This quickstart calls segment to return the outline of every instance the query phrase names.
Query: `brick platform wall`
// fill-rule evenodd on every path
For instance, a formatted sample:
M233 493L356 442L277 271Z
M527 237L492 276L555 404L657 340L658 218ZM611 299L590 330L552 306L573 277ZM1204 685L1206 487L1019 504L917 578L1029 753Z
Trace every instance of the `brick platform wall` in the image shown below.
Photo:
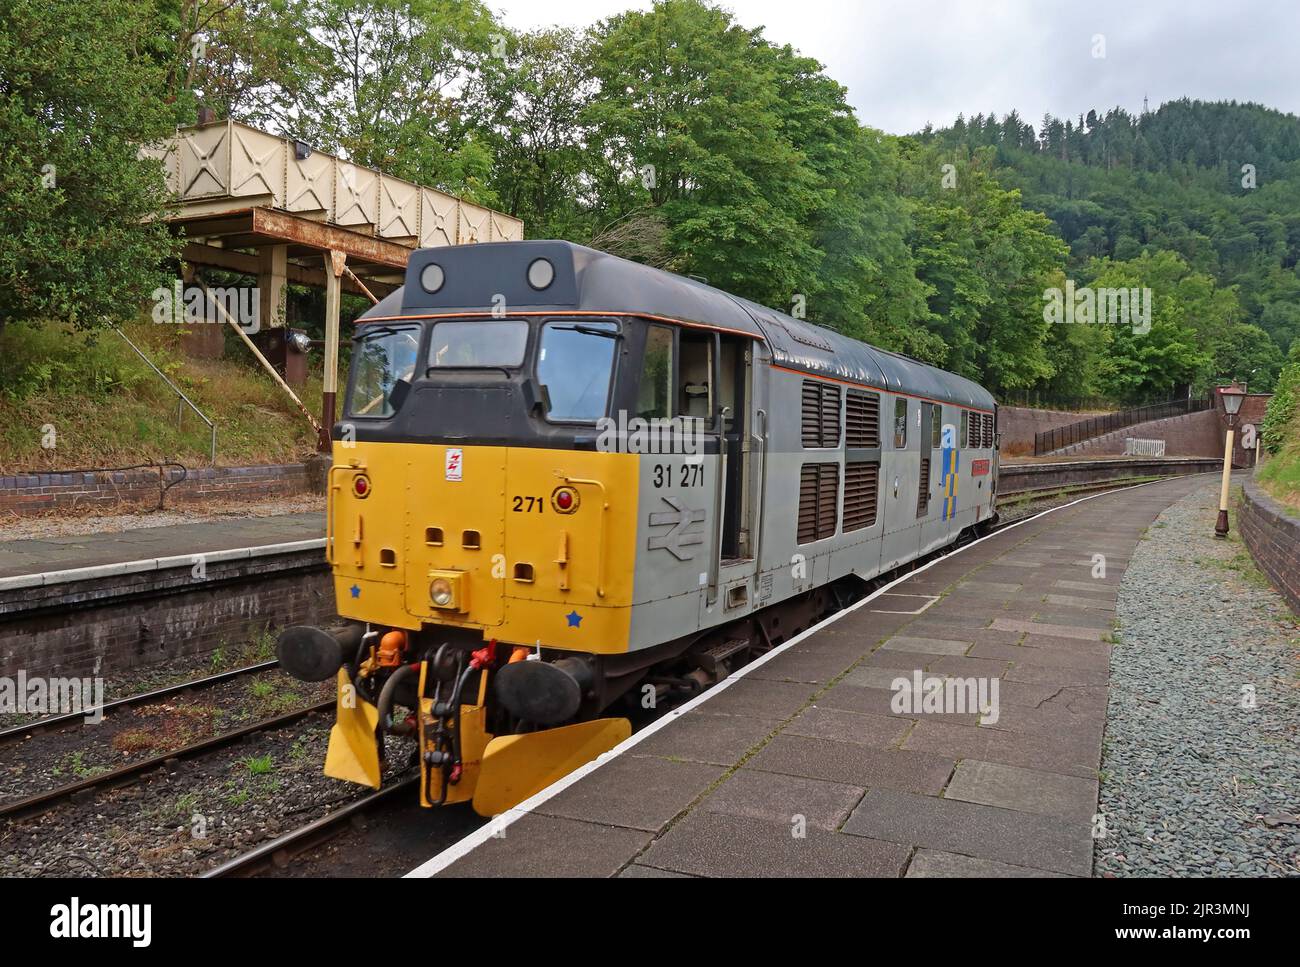
M208 564L204 579L196 579L188 567L0 591L0 677L13 677L21 668L31 676L79 676L93 673L98 662L100 674L111 678L124 670L177 657L208 653L219 647L247 644L260 634L289 625L329 623L335 615L332 578L319 550Z
M1243 484L1243 495L1238 507L1238 526L1243 539L1257 564L1286 599L1293 612L1300 616L1300 519L1266 494L1250 479Z
M23 474L0 476L0 514L31 515L54 509L110 508L126 506L157 507L162 484L178 481L165 494L165 505L216 497L254 498L293 495L312 492L317 484L307 463L244 467L190 468L184 474L177 468L165 469L161 484L158 469L88 473Z

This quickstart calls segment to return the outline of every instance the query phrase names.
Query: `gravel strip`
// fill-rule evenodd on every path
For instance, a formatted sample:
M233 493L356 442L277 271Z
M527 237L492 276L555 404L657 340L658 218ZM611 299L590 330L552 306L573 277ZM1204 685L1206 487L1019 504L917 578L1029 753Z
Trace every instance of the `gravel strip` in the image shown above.
M1254 566L1234 527L1230 541L1213 539L1219 484L1207 484L1166 509L1144 535L1122 579L1117 611L1120 630L1111 661L1111 686L1099 793L1106 834L1095 842L1095 873L1105 876L1293 876L1300 873L1300 689L1296 689L1300 654L1300 624ZM1247 704L1253 686L1254 708Z

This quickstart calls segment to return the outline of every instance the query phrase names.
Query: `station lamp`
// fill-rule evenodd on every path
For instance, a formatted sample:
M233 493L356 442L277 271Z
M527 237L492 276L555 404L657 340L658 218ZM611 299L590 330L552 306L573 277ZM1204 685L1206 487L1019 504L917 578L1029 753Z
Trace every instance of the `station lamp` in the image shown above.
M1220 539L1225 539L1229 532L1228 505L1235 420L1246 394L1244 390L1235 384L1217 388L1227 419L1227 426L1218 517L1215 526L1215 536Z

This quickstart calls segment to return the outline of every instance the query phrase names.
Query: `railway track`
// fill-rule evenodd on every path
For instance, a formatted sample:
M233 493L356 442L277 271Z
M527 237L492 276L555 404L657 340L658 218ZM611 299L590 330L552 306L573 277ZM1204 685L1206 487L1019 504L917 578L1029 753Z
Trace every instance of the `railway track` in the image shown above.
M272 660L129 696L87 709L44 717L0 730L0 744L10 741L22 741L54 728L75 724L89 716L101 713L106 717L110 712L149 704L194 691L198 691L242 677L273 669L279 666L278 660Z
M254 876L274 865L286 865L290 858L322 844L346 832L349 825L383 805L397 800L402 793L411 791L418 784L419 774L411 774L401 778L391 784L328 813L299 828L282 835L201 874L203 879L245 877Z
M128 783L175 762L229 746L257 733L276 729L296 722L315 713L330 711L336 706L334 699L242 726L234 730L214 736L93 776L20 799L0 804L0 819L16 819L27 818L47 811L61 804L92 792L98 792Z

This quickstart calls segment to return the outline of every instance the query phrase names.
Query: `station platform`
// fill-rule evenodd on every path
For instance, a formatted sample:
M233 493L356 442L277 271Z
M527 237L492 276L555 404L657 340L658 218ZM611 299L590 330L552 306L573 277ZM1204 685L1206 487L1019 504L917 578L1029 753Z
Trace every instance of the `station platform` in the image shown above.
M411 871L410 876L908 876L1089 876L1093 868L1093 830L1108 692L1110 642L1120 578L1143 532L1166 506L1204 484L1204 477L1186 477L1089 497L1010 527L912 573L770 653L588 765ZM908 707L890 685L917 676L983 682L987 701L973 709ZM1094 576L1098 554L1105 557L1105 577Z
M225 517L220 519L88 534L0 541L0 580L104 568L128 564L146 564L151 561L175 559L191 555L274 548L317 540L324 547L324 513L312 511L256 517Z

